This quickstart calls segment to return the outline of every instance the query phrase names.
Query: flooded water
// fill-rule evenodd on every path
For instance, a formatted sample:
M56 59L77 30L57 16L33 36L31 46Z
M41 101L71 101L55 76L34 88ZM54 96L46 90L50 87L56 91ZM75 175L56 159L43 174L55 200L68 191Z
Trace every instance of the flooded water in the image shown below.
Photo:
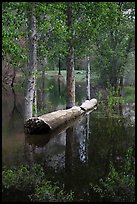
M117 166L119 165L126 153L129 147L134 147L135 143L135 139L134 116L135 116L133 104L125 104L119 108L119 110L110 116L102 107L98 105L97 109L90 113L86 114L70 124L70 127L63 127L61 131L55 132L50 136L45 135L29 136L29 137L24 134L24 120L23 116L24 112L24 92L20 90L15 92L9 89L5 90L3 88L2 99L2 163L8 167L18 166L21 164L32 164L37 163L42 164L46 170L53 172L50 177L56 177L57 180L64 183L65 187L68 191L71 189L76 193L77 201L87 201L87 193L89 198L91 193L91 202L101 201L93 192L89 192L89 183L97 184L100 178L104 178L108 174L110 161L112 161ZM63 80L59 81L54 79L51 79L46 81L44 92L41 84L38 89L38 113L42 114L45 112L49 112L60 109L65 108L65 85ZM76 104L79 105L85 100L85 83L76 83ZM91 97L95 97L94 93Z

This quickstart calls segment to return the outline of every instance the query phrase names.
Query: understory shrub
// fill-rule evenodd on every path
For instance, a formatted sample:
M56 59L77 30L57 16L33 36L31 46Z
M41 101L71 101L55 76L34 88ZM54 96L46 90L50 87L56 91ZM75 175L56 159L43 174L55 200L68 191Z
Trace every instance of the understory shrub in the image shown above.
M117 171L112 162L110 162L110 171L108 175L104 180L102 179L101 178L98 185L94 185L91 183L90 182L90 187L103 198L105 198L110 200L113 202L134 202L135 200L135 173L134 164L133 149L131 148L129 148L125 157L124 162L120 169L118 170Z
M69 202L73 200L73 192L67 193L64 190L57 186L57 184L50 181L46 179L46 173L43 168L39 165L38 164L34 164L34 165L30 167L26 165L22 165L18 168L6 169L6 167L3 167L2 172L2 191L5 192L5 190L15 189L26 193L29 198L32 202L38 201L43 202L58 202L62 201L65 202L69 201Z

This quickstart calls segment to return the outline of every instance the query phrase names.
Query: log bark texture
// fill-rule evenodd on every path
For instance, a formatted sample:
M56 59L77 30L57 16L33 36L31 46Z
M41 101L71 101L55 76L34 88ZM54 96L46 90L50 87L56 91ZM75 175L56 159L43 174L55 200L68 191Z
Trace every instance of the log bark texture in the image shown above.
M65 110L60 110L45 114L41 116L37 117L33 117L27 120L26 121L24 125L24 130L26 134L44 134L48 133L52 130L54 130L60 126L69 122L75 119L79 116L86 112L92 110L90 109L94 109L97 104L97 100L95 99L90 99L92 100L87 100L80 106L73 106L72 108Z

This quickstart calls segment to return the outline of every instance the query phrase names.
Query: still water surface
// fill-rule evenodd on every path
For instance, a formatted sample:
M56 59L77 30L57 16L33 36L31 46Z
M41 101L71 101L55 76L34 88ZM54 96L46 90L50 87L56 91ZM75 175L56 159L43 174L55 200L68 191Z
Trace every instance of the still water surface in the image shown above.
M3 166L4 165L11 167L17 166L21 164L31 164L38 163L45 167L45 169L53 172L53 177L57 176L57 180L62 181L68 190L72 189L77 194L77 201L87 201L86 198L90 182L96 184L100 178L104 178L108 174L110 161L111 161L117 166L119 165L126 153L128 148L134 146L134 139L135 133L134 124L130 124L131 117L127 119L123 115L127 107L126 105L122 106L115 114L110 116L98 105L98 108L92 112L86 114L70 125L70 127L62 129L61 132L55 132L49 139L47 135L42 136L38 135L37 137L25 137L23 124L24 122L23 116L24 108L24 94L21 90L15 92L9 89L5 91L3 88L2 99L2 157ZM48 91L47 94L41 88L38 88L38 109L39 113L43 111L50 112L58 109L65 108L65 89L64 82L56 80L50 79L45 86ZM85 85L81 83L76 83L76 104L81 104L85 99ZM100 200L92 192L92 203ZM132 110L132 117L134 117L134 111ZM132 103L127 105L132 107Z

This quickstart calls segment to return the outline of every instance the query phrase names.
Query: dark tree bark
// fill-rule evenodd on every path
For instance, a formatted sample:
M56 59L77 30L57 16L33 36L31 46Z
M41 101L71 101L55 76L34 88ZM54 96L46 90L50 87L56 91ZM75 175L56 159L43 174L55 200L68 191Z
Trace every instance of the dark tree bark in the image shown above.
M45 89L45 66L47 66L48 62L47 57L44 58L44 63L42 63L42 72L41 87L41 91L42 89L41 94L41 107L43 111L45 107L46 96Z
M61 59L59 55L59 71L58 75L61 75Z
M75 83L74 66L74 55L73 38L73 28L72 23L73 25L72 19L73 21L72 10L72 2L67 2L67 13L66 11L67 17L67 22L68 30L70 33L70 37L68 41L68 51L66 67L67 67L67 93L66 108L70 108L75 105Z
M59 96L61 96L61 85L60 76L58 79L58 86Z

